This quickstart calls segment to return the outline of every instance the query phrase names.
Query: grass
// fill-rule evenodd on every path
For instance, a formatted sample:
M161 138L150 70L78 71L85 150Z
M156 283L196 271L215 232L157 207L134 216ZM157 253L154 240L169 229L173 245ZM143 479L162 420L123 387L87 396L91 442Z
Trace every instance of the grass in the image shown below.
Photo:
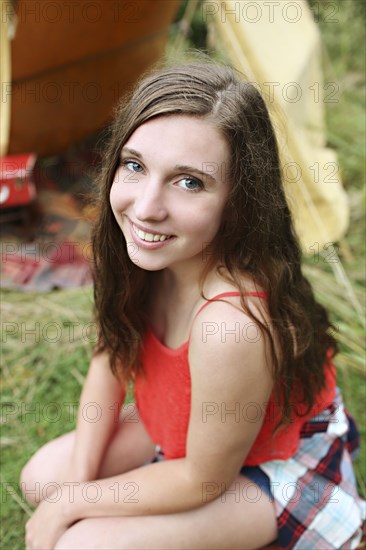
M92 292L89 287L43 294L33 294L2 291L2 362L1 510L3 516L0 549L20 550L24 548L24 526L29 509L20 497L17 485L21 468L40 445L74 427L77 403L94 338L93 327L85 328L92 319ZM327 17L330 3L312 2L314 13L316 7L317 18L324 42L324 63L326 80L339 83L339 103L327 104L328 144L337 150L344 184L350 198L351 220L347 236L339 243L339 257L358 301L364 306L365 292L364 260L365 256L364 223L365 210L364 171L364 151L365 147L364 116L365 87L364 80L364 31L363 27L364 3L351 0L335 1L337 22L330 23ZM331 266L320 255L319 262L311 258L306 258L304 270L313 284L319 300L327 306L338 330L341 351L336 360L340 384L348 408L357 420L361 431L362 444L361 453L355 467L360 492L366 497L365 370L363 349L365 332L361 320L346 295L344 287L337 282ZM196 17L193 25L202 26L202 22Z
M3 519L0 549L23 549L23 526L27 518L27 507L19 505L17 485L21 468L39 446L51 439L74 428L78 400L83 379L86 372L94 335L84 329L91 320L92 298L91 289L84 288L55 292L46 295L10 292L2 292L2 336L3 356L2 391L1 482L1 508Z
M344 186L348 193L350 208L350 224L346 236L338 243L339 257L363 313L365 305L365 167L365 18L366 3L356 0L339 0L329 3L312 1L313 8L319 9L319 23L324 45L324 64L325 82L336 82L339 86L339 102L326 104L327 137L328 145L337 151ZM361 435L361 454L355 466L360 493L366 497L366 431L365 336L364 317L360 316L352 305L343 285L336 282L332 266L321 260L316 264L308 257L305 267L306 274L312 282L319 300L327 307L338 330L338 340L340 344L340 353L335 360L338 370L338 380L343 392L347 407L357 420ZM334 19L338 22L330 23L327 19L331 3L335 11Z

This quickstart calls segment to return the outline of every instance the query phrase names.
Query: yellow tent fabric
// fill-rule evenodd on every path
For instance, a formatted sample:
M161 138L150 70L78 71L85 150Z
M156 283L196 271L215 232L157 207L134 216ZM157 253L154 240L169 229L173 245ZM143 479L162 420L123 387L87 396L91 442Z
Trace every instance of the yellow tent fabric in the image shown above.
M324 84L321 66L321 43L319 31L306 1L296 0L289 2L261 0L252 1L244 0L207 0L202 7L203 15L215 37L215 44L219 40L230 62L250 80L257 83L265 96L275 124L280 145L284 178L287 196L294 216L295 224L304 251L310 253L317 247L320 251L343 236L348 226L349 218L349 208L346 194L342 186L336 154L325 145L324 107L326 102L335 103L339 101L337 84L333 82Z

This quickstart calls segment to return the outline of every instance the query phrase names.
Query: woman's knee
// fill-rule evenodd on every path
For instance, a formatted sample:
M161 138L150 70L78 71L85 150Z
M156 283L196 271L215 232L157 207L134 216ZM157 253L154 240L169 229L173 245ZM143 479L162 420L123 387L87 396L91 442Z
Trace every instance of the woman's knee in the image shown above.
M24 497L31 506L36 506L44 498L44 494L47 489L47 485L56 483L60 480L61 470L65 465L70 448L71 433L67 435L47 443L38 450L23 467L20 476L20 488Z
M35 506L39 503L41 499L40 492L40 481L41 469L38 465L37 455L38 451L31 458L24 466L21 472L20 477L20 488L23 496L30 505Z

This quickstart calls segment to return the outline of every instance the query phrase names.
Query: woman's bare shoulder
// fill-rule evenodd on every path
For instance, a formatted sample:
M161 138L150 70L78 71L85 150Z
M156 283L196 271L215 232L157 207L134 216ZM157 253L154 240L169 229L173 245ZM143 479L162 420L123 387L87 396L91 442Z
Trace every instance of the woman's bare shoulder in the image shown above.
M252 318L253 316L268 324L270 321L267 303L267 295L265 289L252 278L248 275L243 275L238 282L231 279L225 274L222 275L218 274L207 280L207 284L203 287L205 300L201 301L200 308L204 307L210 309L213 315L212 303L206 305L206 300L212 300L224 294L228 294L229 296L224 296L219 298L221 303L225 302L231 304L240 310L247 317ZM225 308L215 308L218 314L223 314L226 310L226 315L232 316L233 312ZM243 301L245 304L245 309L243 309Z
M235 292L239 293L242 292L245 294L262 293L266 292L264 288L256 282L254 278L248 274L242 274L239 280L235 281L226 270L222 269L211 274L206 280L204 287L204 294L206 298L211 299L216 296L223 293Z
M269 351L267 338L263 338L263 323L267 325L267 319L268 315L262 305L253 302L263 302L261 298L249 297L247 307L243 307L239 290L235 285L225 284L210 287L212 294L205 296L209 299L224 293L239 292L238 296L229 296L208 302L200 309L193 322L189 344L189 361L191 370L192 382L198 376L204 376L209 375L221 380L223 373L244 387L248 381L258 377L263 378L265 394L271 386L271 356ZM258 288L247 286L245 292L259 292ZM226 384L224 376L221 382ZM197 376L197 368L201 374Z
M243 276L239 284L222 277L211 278L204 289L204 295L207 300L203 300L195 316L191 331L192 348L200 348L201 344L209 341L213 343L216 338L237 344L241 342L245 348L249 343L253 344L260 341L259 347L264 345L262 334L263 324L271 330L271 321L268 306L267 296L264 289L248 276ZM242 300L242 294L248 295Z

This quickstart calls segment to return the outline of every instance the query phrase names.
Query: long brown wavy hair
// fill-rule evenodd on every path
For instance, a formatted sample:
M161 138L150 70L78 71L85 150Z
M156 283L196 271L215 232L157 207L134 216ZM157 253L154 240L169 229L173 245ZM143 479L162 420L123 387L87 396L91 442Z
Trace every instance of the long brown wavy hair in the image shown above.
M242 293L242 308L258 325L270 344L276 395L284 423L290 419L291 397L296 390L296 400L311 409L318 393L325 385L324 367L329 349L334 356L337 349L326 310L315 300L311 286L301 271L301 253L283 188L278 146L269 114L262 96L254 85L245 81L234 69L212 62L189 62L153 71L142 78L128 97L123 99L116 111L99 183L97 203L99 214L93 233L95 313L100 332L96 353L105 350L109 352L112 371L126 383L141 370L140 355L148 320L146 314L151 274L141 269L130 260L124 238L111 210L109 196L122 148L133 132L146 121L157 116L176 114L200 117L210 121L226 137L231 149L231 163L228 173L231 188L219 231L210 246L201 280L201 288L208 273L218 265L223 266L234 284ZM268 309L271 321L271 330L249 310L244 293L243 274L249 275L261 288L268 292ZM276 354L272 330L281 351Z

